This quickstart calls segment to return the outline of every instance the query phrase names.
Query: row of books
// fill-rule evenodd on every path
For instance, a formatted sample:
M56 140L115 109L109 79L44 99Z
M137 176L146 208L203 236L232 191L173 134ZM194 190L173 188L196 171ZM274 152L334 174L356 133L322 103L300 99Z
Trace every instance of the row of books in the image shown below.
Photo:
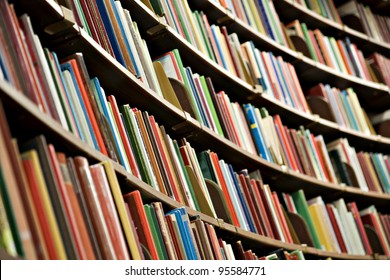
M280 22L279 17L275 9L273 2L268 0L249 1L229 0L212 0L213 2L218 3L223 7L232 13L235 17L256 30L262 34L266 35L274 40L280 44L287 45L286 39Z
M343 138L344 139L339 139L327 144L327 148L329 153L330 159L333 165L336 176L338 179L339 183L344 183L347 185L357 186L365 191L369 190L381 193L390 193L390 175L389 177L390 164L388 156L382 154L363 152L364 151L356 152L354 148L350 146L347 139Z
M168 18L168 22L174 29L207 57L214 61L234 75L240 78L251 85L258 85L262 86L264 92L283 103L308 113L308 107L304 99L302 91L295 69L291 64L284 61L280 56L276 57L271 53L258 50L252 42L241 43L236 33L228 34L226 27L215 25L210 25L206 15L202 12L192 12L188 6L186 1L181 2L177 1L173 7L169 6L171 11L176 11L177 16ZM183 16L180 11L184 11Z
M365 134L372 135L376 134L375 130L372 125L370 120L365 111L361 106L356 93L351 87L343 90L333 87L327 84L319 84L309 89L306 93L305 93L312 113L320 115L323 118L329 120L338 124L342 127L359 131Z
M384 69L373 68L372 64L367 62L373 58L374 54L366 58L363 55L362 51L358 49L356 44L352 43L348 37L343 40L323 35L319 29L311 30L308 29L305 23L300 23L299 20L295 20L287 25L288 32L289 36L295 36L301 39L299 40L291 40L293 45L291 47L303 53L317 62L324 64L342 73L358 77L369 81L387 83L383 79L387 72L381 72L377 75L378 70L383 71Z
M326 204L320 195L310 199L306 199L304 192L300 190L290 194L286 193L282 194L286 207L289 212L298 214L305 220L311 240L314 247L328 251L346 253L354 255L371 255L374 253L382 252L388 256L389 254L390 230L389 225L390 219L389 215L385 215L378 212L374 206L368 207L359 211L355 202L346 203L343 198L337 200ZM377 234L376 240L369 234L373 231ZM380 244L379 248L375 246L379 239Z
M296 0L295 3L297 3L301 5L306 8L311 10L322 16L340 24L342 24L343 23L341 18L339 14L339 10L336 7L333 0Z
M133 191L122 196L121 189L114 170L109 161L91 165L85 157L68 157L63 153L57 152L52 144L47 144L45 136L39 136L25 143L20 144L21 154L15 139L11 140L2 110L1 122L0 147L3 152L0 164L0 183L1 193L0 202L1 238L0 247L6 250L9 255L32 259L174 259L201 259L214 260L259 259L251 250L244 250L240 240L231 245L219 238L213 226L204 222L198 218L190 219L183 207L165 213L161 202L143 204L140 191ZM302 259L304 255L299 250L291 253L285 252L285 258ZM262 259L274 259L280 255L280 251Z
M351 1L347 1L338 7L338 11L340 16L345 24L352 28L357 30L380 42L385 42L390 43L390 17L373 13L370 7L354 0L349 0Z
M243 107L236 103L231 103L228 98L223 92L215 94L211 81L198 75L193 75L189 69L184 73L184 68L175 66L180 60L174 60L176 51L159 59L165 70L178 80L184 83L192 94L185 103L190 104L186 110L190 112L202 123L253 154L258 154L265 159L271 162L286 166L298 172L309 175L328 182L340 182L349 183L345 180L337 180L327 155L326 149L321 136L314 137L308 130L297 130L285 128L278 116L270 117L265 109L260 110L248 104ZM106 97L106 93L101 87L97 78L90 79L85 64L81 55L74 55L66 59L60 64L56 58L55 54L46 50L46 58L37 60L40 64L35 73L37 81L51 86L50 90L43 95L38 96L41 101L40 105L47 109L42 111L47 112L61 123L64 128L74 134L94 148L123 165L127 171L147 182L161 191L167 193L162 183L162 178L157 182L147 169L141 175L139 170L140 166L147 166L147 162L135 159L141 152L145 153L144 149L138 147L144 144L136 138L130 141L128 134L131 128L127 127L127 123L122 121L121 115L135 118L135 112L140 116L144 114L125 106L118 106L114 96ZM382 191L387 192L387 186L383 186L383 180L379 180ZM367 190L364 184L357 184L363 189ZM386 177L387 172L386 168L382 168ZM52 71L44 71L45 67ZM23 17L28 23L28 17ZM35 48L42 52L42 48ZM171 65L169 69L165 65ZM151 128L157 125L153 123Z

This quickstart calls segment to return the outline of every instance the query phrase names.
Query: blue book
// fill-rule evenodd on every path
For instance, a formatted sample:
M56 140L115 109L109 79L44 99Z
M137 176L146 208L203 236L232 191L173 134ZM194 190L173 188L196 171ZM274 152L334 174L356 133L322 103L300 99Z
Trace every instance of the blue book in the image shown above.
M252 216L250 212L249 206L245 197L245 195L240 183L238 181L235 173L231 165L232 164L228 164L229 172L235 187L242 206L249 228L250 231L255 233L257 232L254 223Z
M268 150L265 144L264 138L261 131L258 123L256 117L253 106L250 104L245 104L244 107L247 119L257 148L259 153L262 158L270 162L272 162L270 157L268 154Z
M258 64L262 79L261 80L261 84L263 88L263 91L266 92L270 91L270 93L273 97L274 95L273 91L272 93L272 88L270 85L270 81L264 63L261 53L258 49L255 49L255 57Z
M385 169L384 171L383 166L381 162L381 156L383 155L378 154L374 153L376 154L371 154L371 158L376 170L377 174L382 186L384 192L386 193L390 193L390 184L388 178L386 178Z
M210 127L210 126L207 120L206 115L203 109L201 100L193 80L192 71L190 67L187 67L183 70L185 70L187 77L188 82L190 87L191 92L195 100L198 111L200 115L202 124L208 127Z
M126 45L127 52L129 53L135 72L136 76L139 77L139 70L136 63L133 52L132 52L129 41L127 41L131 38L128 38L126 34L124 29L123 24L127 24L127 22L123 23L120 16L116 6L114 2L114 0L110 0L112 8L113 8L115 14L116 20L120 28L122 36ZM120 3L119 1L115 1L115 2L119 2Z
M71 75L74 87L75 87L78 99L84 115L92 140L95 149L99 151L100 151L99 145L98 145L96 137L92 127L92 125L89 119L87 110L86 109L78 83L75 76L74 71L71 64L68 62L61 64L61 70L64 71L68 71ZM77 118L78 117L74 118L77 119Z
M222 172L224 178L233 204L234 210L236 214L241 228L242 228L249 231L249 227L239 196L233 182L230 177L229 171L227 167L227 164L222 160L219 161L220 168Z
M193 241L192 240L190 232L190 227L188 223L188 218L182 217L186 215L187 215L185 208L177 208L167 213L166 215L174 214L175 215L182 240L184 247L188 260L196 260L198 259L196 253Z
M223 66L227 71L228 69L228 65L224 56L224 51L223 53L222 47L220 43L218 35L216 33L216 26L214 25L211 26L212 33L214 37L215 43L216 41L217 48L221 58Z
M0 52L0 77L2 76L4 79L5 80L11 83L10 77L7 70L5 66L5 61L4 63L3 58Z
M291 106L292 106L287 88L285 82L285 78L281 74L278 61L276 59L272 53L271 52L269 53L270 59L279 84L282 92L285 103Z
M260 6L261 14L263 15L264 19L263 26L265 22L265 26L267 31L268 31L268 35L274 40L276 41L277 39L272 29L270 21L268 17L268 12L267 14L266 8L263 3L262 0L258 0L259 8ZM269 0L265 0L267 1Z
M131 169L129 165L126 157L123 153L121 140L116 132L117 128L116 127L116 123L110 111L111 111L108 105L106 96L100 85L98 78L94 77L96 78L91 79L91 87L94 91L96 98L100 101L96 103L98 103L102 114L105 116L110 127L113 137L116 153L119 159L120 163L126 170L131 172Z
M119 63L121 63L125 68L126 66L123 55L121 50L112 25L104 0L96 0L96 3L103 22L105 29L113 50L115 57Z
M349 118L351 123L351 127L354 129L359 131L359 127L354 114L353 111L353 110L347 97L348 95L347 91L343 90L340 94L344 105L345 105L346 112Z

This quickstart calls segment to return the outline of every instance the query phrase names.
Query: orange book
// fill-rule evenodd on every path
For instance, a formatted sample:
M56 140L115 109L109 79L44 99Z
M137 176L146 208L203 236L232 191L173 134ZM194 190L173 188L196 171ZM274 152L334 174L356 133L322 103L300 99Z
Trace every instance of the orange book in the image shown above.
M103 259L110 260L116 259L116 255L112 240L109 233L108 226L103 213L102 207L100 204L97 192L91 173L87 159L83 157L75 157L74 162L76 169L77 176L80 182L81 191L85 199L90 217L92 222L95 234L98 241L99 247L102 254Z
M334 64L332 62L331 58L330 58L328 50L324 41L323 35L319 29L315 29L317 30L314 30L314 36L317 41L319 47L324 59L326 65L334 69L336 69Z
M74 187L71 181L69 172L67 168L66 156L62 153L57 153L56 155L61 169L64 181L65 187L66 195L69 199L72 207L74 218L75 216L78 232L79 232L85 254L78 253L81 260L82 259L91 260L96 259L95 255L85 222L81 210Z
M313 46L318 59L320 63L325 64L325 61L321 52L317 41L314 36L314 34L312 30L308 30L308 34L312 43Z
M103 140L103 138L96 119L95 114L92 108L91 101L90 103L89 97L88 88L87 88L81 75L81 72L77 63L76 59L72 59L68 61L72 66L82 97L85 107L95 135L100 150L104 155L108 156L107 150Z
M126 129L125 129L117 104L115 97L115 96L111 95L107 97L112 109L113 114L123 144L127 158L131 168L132 174L133 175L138 178L141 179L141 177L133 152L132 148L131 148Z
M279 199L276 192L272 192L272 196L274 203L277 216L278 215L282 229L286 238L288 243L294 243L290 232L281 206Z
M138 190L127 194L123 196L125 201L129 207L132 217L134 221L140 242L146 247L151 256L155 260L159 260L157 251L152 234L150 227L144 208L140 192Z
M56 152L53 145L49 144L48 149L49 154L51 163L53 167L54 177L62 199L67 220L68 220L70 227L72 239L74 240L76 255L79 259L86 259L86 254L81 237L80 232L77 225L76 219L68 193L66 189L62 174L60 168L59 163L57 159Z
M225 196L226 201L228 205L232 219L234 225L240 227L240 222L239 224L238 218L235 211L231 197L229 193L228 188L224 179L221 168L220 169L219 160L217 154L213 152L210 152L210 157L212 161L215 172L215 174L218 178L219 183Z
M25 173L28 178L29 188L32 198L35 210L38 216L39 222L39 226L42 232L48 256L49 259L54 260L58 259L58 255L55 247L55 243L50 231L50 227L47 215L45 210L43 204L38 185L38 180L37 180L33 165L32 160L28 158L23 156L22 162Z
M342 42L341 40L337 40L338 49L339 49L341 56L343 60L345 66L349 75L354 75L354 73L350 64L350 62L348 58L348 54L346 52L345 47Z
M299 160L295 158L288 141L283 128L283 124L282 123L279 115L275 115L274 117L274 121L277 126L279 126L279 131L282 138L282 139L279 140L284 142L283 143L286 149L286 155L287 155L289 159L291 164L291 168L295 171L299 172L296 161Z
M295 89L295 91L297 95L301 105L305 112L309 113L311 112L309 107L304 96L304 94L302 90L301 85L298 79L296 72L295 67L289 63L288 62L288 67L290 71L293 81L293 85Z
M163 163L164 166L167 171L168 179L174 195L176 201L180 202L180 203L184 204L184 200L183 195L178 185L178 182L176 177L172 169L172 165L171 160L167 152L167 149L161 135L158 125L155 121L154 116L150 116L149 118L152 130L153 130L155 137L161 156Z
M146 150L153 170L153 172L156 178L159 189L163 194L168 195L168 193L162 177L161 171L156 158L156 155L153 149L151 141L149 136L142 116L142 112L137 109L134 108L133 110L140 132L142 136L145 147Z
M211 245L212 250L214 254L214 259L217 260L223 260L223 257L220 250L218 241L215 230L213 226L209 224L205 224L206 229Z

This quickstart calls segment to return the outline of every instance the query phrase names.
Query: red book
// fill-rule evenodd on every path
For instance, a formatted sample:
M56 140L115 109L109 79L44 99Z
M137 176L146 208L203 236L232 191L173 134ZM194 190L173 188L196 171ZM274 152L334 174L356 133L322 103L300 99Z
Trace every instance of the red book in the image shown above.
M82 97L87 113L95 135L100 150L104 155L108 156L107 150L103 140L102 134L101 134L97 120L89 97L90 93L87 93L88 89L81 74L81 70L80 70L77 62L76 59L72 59L68 61L72 66Z
M159 128L154 118L154 116L149 116L150 125L152 130L153 130L154 137L160 153L160 156L163 162L164 168L167 172L166 172L169 182L171 188L173 192L175 200L183 204L184 204L184 199L177 183L177 180L175 180L172 168L171 169L172 165L169 161L170 161L169 155L166 152L166 148L164 143L161 138L161 134L159 132Z
M264 219L268 232L271 236L269 236L269 237L280 240L280 237L276 229L275 221L274 221L272 217L270 205L268 203L266 197L264 186L260 181L256 180L255 182L256 184L256 188L260 196L260 198L262 202L262 211L264 215Z
M149 223L145 212L141 195L139 191L134 191L123 196L125 201L128 205L137 230L137 233L140 241L148 250L153 260L159 260L157 251L151 231Z
M380 221L377 220L375 215L372 213L368 213L364 215L361 215L361 219L363 223L371 226L374 228L378 236L382 247L385 253L388 257L389 253L388 248L387 249L385 238L382 233L380 229L380 224L379 226Z
M327 181L329 182L331 181L329 173L327 168L325 165L324 160L322 156L321 152L318 146L318 144L313 134L310 134L314 149L317 157L320 163L320 165L322 172L325 176Z
M120 260L127 260L130 258L121 225L116 208L111 192L110 188L104 168L102 165L97 164L90 166L90 170L93 181L95 185L96 191L102 212L107 225L108 230L115 252L116 258Z
M347 204L348 208L351 212L353 214L356 225L359 231L360 236L362 241L367 255L372 255L373 253L367 236L364 228L362 220L361 220L359 212L357 206L355 202L351 202Z
M283 128L283 124L282 123L279 115L275 115L274 118L275 126L276 124L279 128L280 134L282 138L280 140L285 148L285 151L288 158L291 163L291 167L293 170L298 172L299 170L297 166L296 159L295 159L288 141Z
M67 161L65 155L62 153L57 153L56 155L62 172L65 186L66 196L69 198L74 216L76 220L77 228L79 232L83 247L85 251L85 255L80 253L79 255L80 259L92 260L96 259L95 254L93 248L84 219L78 200L74 187L71 181L69 172L67 168Z
M28 187L29 187L33 202L39 221L40 228L44 239L45 245L48 255L51 260L55 260L58 259L58 255L56 249L53 237L52 237L48 218L45 210L43 204L42 198L39 191L38 182L35 171L33 165L32 160L25 158L22 161L25 172L28 179Z
M288 243L294 243L290 232L284 215L279 199L276 192L272 192L272 196L277 214L281 223L281 225Z
M131 148L127 133L124 126L116 101L115 96L111 95L109 97L108 95L108 100L111 105L112 110L118 129L125 151L128 160L131 168L132 174L136 177L140 179L141 177L139 171L133 152L132 148Z
M72 204L67 191L63 178L60 168L59 163L57 159L56 152L53 145L49 144L48 148L51 164L53 167L54 177L62 199L67 220L68 220L70 227L73 241L74 241L77 257L80 259L86 259L86 252L84 248L81 236L77 224L75 214L73 210Z
M246 181L246 177L242 174L241 173L238 177L245 195L251 213L255 224L256 229L258 234L263 235L264 235L264 233L260 220L259 216L260 214L258 208L256 208L257 204L254 199L256 199L255 198L249 187L247 183L250 183L249 178L248 176Z
M326 207L329 218L336 236L340 249L343 253L348 253L347 250L345 242L341 233L341 231L338 224L333 211L332 206L333 205L327 204L326 203Z
M232 218L233 224L238 227L240 227L240 224L234 208L232 200L222 173L222 171L220 167L218 157L215 153L211 152L210 155L216 174L215 174L218 178L219 183L225 196L226 201Z
M90 171L88 162L86 158L80 157L75 157L74 162L76 169L77 176L80 182L81 191L85 199L90 217L92 222L95 234L98 241L99 247L102 254L103 259L110 260L116 259L115 251L108 229L107 223L104 217L102 207L100 204L96 188Z
M205 224L206 230L208 234L209 239L211 243L211 247L214 254L214 259L217 260L223 260L223 257L220 250L219 246L218 241L215 230L213 226L209 224Z

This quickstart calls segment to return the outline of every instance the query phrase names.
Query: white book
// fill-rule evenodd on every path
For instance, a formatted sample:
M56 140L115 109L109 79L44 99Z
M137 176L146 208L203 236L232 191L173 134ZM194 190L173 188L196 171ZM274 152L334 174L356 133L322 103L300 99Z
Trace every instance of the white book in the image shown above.
M347 209L344 199L339 199L333 203L339 212L342 223L344 230L347 234L348 238L347 237L347 242L349 242L349 246L352 250L351 251L352 254L361 255L365 255L365 251L361 240L352 214Z
M79 99L72 77L71 73L67 70L63 70L62 72L64 79L65 85L68 90L68 100L71 105L73 109L73 116L77 123L78 121L78 130L80 137L80 139L87 143L92 147L96 148L92 139L91 132L89 129L83 109L81 104L83 101Z
M229 192L231 200L232 200L235 212L239 221L241 228L250 231L250 229L249 224L244 212L243 207L240 200L234 183L231 177L230 171L228 169L227 164L223 161L225 160L219 160L220 168L221 168L224 179Z

